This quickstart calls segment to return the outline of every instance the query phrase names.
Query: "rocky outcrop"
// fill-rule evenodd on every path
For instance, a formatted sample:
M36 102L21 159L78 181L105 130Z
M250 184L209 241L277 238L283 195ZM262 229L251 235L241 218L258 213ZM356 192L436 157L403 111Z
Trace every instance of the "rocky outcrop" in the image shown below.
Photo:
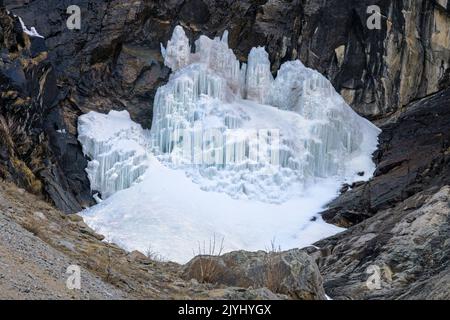
M24 33L18 17L13 16L0 8L0 88L1 92L0 121L0 177L14 182L31 192L47 196L60 208L67 212L75 212L92 203L90 199L89 182L84 171L87 163L75 138L76 133L63 125L62 117L71 111L66 106L71 103L67 100L67 92L60 90L54 66L49 58L44 39ZM69 114L75 124L80 111Z
M208 256L202 255L196 257L187 264L184 268L183 276L186 280L195 279L201 282L212 283L217 283L229 286L240 287L267 288L276 293L286 295L294 299L309 300L325 300L326 298L323 288L322 279L317 266L313 259L303 251L298 249L294 249L286 252L252 252L238 251L225 254L221 256Z
M325 219L339 225L349 227L347 231L316 243L320 250L309 248L308 252L315 256L324 279L325 290L333 299L450 299L450 271L450 254L448 237L450 229L450 88L415 102L385 121L380 139L380 146L376 156L378 164L375 176L370 182L358 183L331 203L329 209L322 214Z
M448 239L450 232L450 186L445 186L440 189L432 189L421 192L399 203L394 207L387 209L334 237L320 241L317 245L321 249L315 252L324 281L325 290L334 299L450 299L450 243Z

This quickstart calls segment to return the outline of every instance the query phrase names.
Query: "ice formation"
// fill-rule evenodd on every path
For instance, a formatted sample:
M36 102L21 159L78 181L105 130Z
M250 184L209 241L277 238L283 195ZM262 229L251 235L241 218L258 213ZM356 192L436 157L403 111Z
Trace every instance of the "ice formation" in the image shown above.
M325 223L317 213L336 196L342 183L370 178L375 168L370 155L376 150L379 129L355 113L336 92L328 80L317 72L306 67L298 60L284 63L273 78L268 55L264 48L252 48L246 64L241 64L228 46L228 34L212 39L202 36L196 41L194 52L181 26L176 28L166 47L161 46L165 64L173 70L168 83L158 89L155 97L151 130L146 130L132 121L126 111L103 114L92 112L79 117L79 139L90 161L87 170L93 190L99 191L98 204L82 213L87 223L127 249L144 251L150 247L169 259L184 262L188 260L200 242L206 241L214 235L225 238L225 251L238 249L257 250L267 248L273 238L284 249L304 246L343 230Z
M148 154L147 139L145 132L141 126L131 121L130 117L127 111L112 111L107 115L91 112L80 117L78 126L79 136L78 138L82 145L84 154L91 159L86 170L91 184L91 189L100 193L103 199L108 197L120 190L128 188L146 171L147 167Z
M339 185L336 181L330 181L316 185L306 190L304 195L279 204L239 199L234 199L224 193L202 191L182 170L174 170L164 165L150 154L147 170L142 177L142 181L125 190L120 191L97 205L88 209L81 213L86 223L111 241L130 251L138 250L144 253L150 250L169 260L181 263L185 263L198 253L198 247L206 243L206 249L210 239L216 236L217 242L224 240L224 253L233 250L265 250L271 247L272 240L284 250L305 247L321 239L345 230L324 222L318 213L325 204L336 196ZM310 220L315 216L315 221Z
M162 47L165 64L173 70L169 83L157 90L154 106L154 115L151 133L154 150L161 160L173 167L184 168L204 190L223 191L236 198L244 197L272 202L279 202L302 193L305 187L322 178L337 177L343 180L352 180L359 171L371 176L373 169L370 154L376 148L379 129L366 120L360 117L349 107L327 79L317 72L307 68L299 60L283 63L275 79L271 75L268 53L261 47L251 49L247 64L241 65L227 43L227 32L220 38L210 39L202 35L196 42L194 54L182 27L177 26L166 48Z

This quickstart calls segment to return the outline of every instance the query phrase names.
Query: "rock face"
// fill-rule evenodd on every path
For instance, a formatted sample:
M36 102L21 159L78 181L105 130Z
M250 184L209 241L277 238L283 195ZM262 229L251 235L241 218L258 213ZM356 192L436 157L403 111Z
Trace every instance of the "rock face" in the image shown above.
M246 288L250 287L257 288L265 287L278 294L283 294L295 299L308 300L322 300L326 299L325 293L323 289L322 279L317 266L313 259L303 251L298 249L294 249L286 252L275 252L267 253L262 251L256 252L237 251L219 256L198 256L185 265L183 275L186 280L195 279L201 282L213 283L217 283L229 286L242 287Z
M383 210L376 215L351 228L344 233L317 243L321 250L316 252L321 272L324 276L325 290L334 299L450 299L450 243L448 239L450 232L450 186L445 186L440 189L420 192L391 208Z
M23 32L18 18L7 14L4 8L0 8L0 95L0 177L12 181L34 193L47 195L60 208L67 212L75 212L92 203L90 199L89 182L83 171L87 164L81 152L73 131L63 125L62 118L66 116L76 122L76 117L80 114L79 110L69 114L67 92L60 89L54 66L48 57L48 51L42 38L30 36Z
M386 120L382 127L379 151L375 154L378 164L375 176L370 182L358 184L331 203L329 209L323 213L323 217L330 222L350 228L345 232L328 239L323 240L316 244L320 249L314 253L324 280L325 291L335 299L450 299L450 293L450 254L448 237L450 232L450 90L447 89L413 103L404 110Z
M45 130L38 124L32 124L34 131L45 131L42 137L50 142L42 157L32 156L36 165L49 167L47 171L37 177L45 194L60 208L68 212L76 211L92 202L84 169L86 165L76 141L76 116L91 110L104 112L114 109L118 110L127 109L134 120L148 128L151 124L153 99L157 88L167 80L169 70L163 66L159 43L166 43L176 25L181 24L192 40L200 35L215 36L228 29L230 46L243 61L252 47L266 45L274 72L284 61L299 58L308 66L318 70L329 78L335 87L359 113L373 119L382 117L414 101L446 87L450 84L450 3L446 1L408 1L367 0L331 1L234 0L112 1L78 1L81 11L81 30L69 30L66 26L68 2L54 0L5 0L4 5L12 12L21 16L27 25L33 26L44 36L48 54L47 63L51 63L53 78L59 93L47 121ZM365 23L372 15L366 12L371 5L378 5L381 11L381 30L370 30ZM15 27L1 27L21 37L20 26L16 22ZM16 157L30 167L31 156L27 154ZM52 158L50 167L43 163L43 159ZM65 130L65 134L58 134L55 130ZM30 145L36 149L38 144L33 141Z

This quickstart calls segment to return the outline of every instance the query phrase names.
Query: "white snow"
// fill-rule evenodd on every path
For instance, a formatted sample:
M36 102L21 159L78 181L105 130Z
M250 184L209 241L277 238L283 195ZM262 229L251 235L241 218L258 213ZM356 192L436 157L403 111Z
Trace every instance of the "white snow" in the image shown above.
M27 27L24 23L21 17L18 17L21 24L22 29L24 33L28 34L29 36L34 37L44 38L43 36L39 34L35 28L36 27L31 27L29 30Z
M223 193L203 191L185 175L183 171L170 169L159 162L154 156L149 156L149 168L141 182L128 189L119 192L95 206L84 211L82 215L89 225L112 241L129 250L139 250L144 253L150 247L167 259L183 263L192 258L199 245L215 236L219 239L224 239L224 252L241 249L250 250L263 250L270 247L272 239L284 249L307 246L315 241L344 230L326 223L317 215L322 205L336 196L336 189L340 186L334 181L327 181L310 189L301 197L279 204L266 203L258 201L233 199ZM314 216L318 217L316 221L309 221Z
M199 244L215 236L223 239L226 251L239 249L256 250L268 248L273 239L284 249L306 246L343 230L325 223L317 214L337 195L341 183L370 178L375 168L370 157L377 145L378 128L356 114L334 89L329 81L317 72L305 67L299 60L284 63L275 78L271 75L268 55L262 47L251 49L247 64L241 65L227 43L228 35L213 39L202 36L196 41L194 53L182 28L177 26L166 48L161 45L164 62L173 71L167 84L159 88L155 97L152 127L150 131L133 122L126 111L112 111L107 115L91 112L79 118L79 139L90 161L87 170L93 190L100 191L99 204L82 213L88 223L112 240L128 249L145 251L150 247L168 259L185 263Z

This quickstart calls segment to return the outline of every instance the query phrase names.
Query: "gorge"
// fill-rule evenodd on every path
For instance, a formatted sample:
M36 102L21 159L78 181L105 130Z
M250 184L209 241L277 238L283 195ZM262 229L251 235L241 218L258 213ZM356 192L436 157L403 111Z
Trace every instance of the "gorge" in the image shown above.
M207 241L211 233L231 235L228 251L244 248L250 250L266 249L273 237L283 250L301 247L273 255L289 271L294 260L305 266L303 275L289 279L275 294L304 299L325 299L325 292L334 299L449 299L449 277L450 93L450 4L444 0L357 1L273 0L78 1L82 11L81 31L66 29L66 1L0 0L0 179L0 217L6 226L13 221L32 233L26 236L41 240L72 258L113 287L131 295L131 286L140 298L182 294L191 297L275 297L255 275L254 268L267 268L267 257L261 252L231 252L213 259L222 272L213 289L184 282L198 277L199 257L182 266L148 261L142 255L114 247L113 242L143 251L154 242L168 253L173 239L176 243L191 242L176 253L182 263L193 256L192 249L200 239ZM218 220L226 229L211 228L210 211L196 207L182 211L200 213L186 225L180 224L180 208L202 203L193 193L210 197L209 207L224 214ZM186 153L183 137L198 127L210 126L197 135L210 141L199 149L216 145L193 167L194 153ZM155 226L173 226L170 235L186 232L179 238L161 236L160 229L144 230L148 210L140 206L144 199L153 205ZM378 291L366 288L367 270L372 265L391 272ZM243 211L254 212L242 225L254 224L259 231L253 235L239 229L224 213L232 212L241 220ZM381 30L366 28L367 7L376 4L382 12ZM176 288L165 295L141 284L162 286L159 277L167 277ZM243 129L232 144L220 143L230 128ZM108 214L107 207L116 201L124 204L120 211L138 215ZM269 142L263 156L251 149L261 140ZM329 158L319 142L327 135L332 143ZM99 241L103 237L76 219L82 210L85 221L111 242ZM285 214L256 215L262 211L283 206ZM305 244L291 237L305 225ZM303 113L308 100L313 111L326 110L325 114ZM275 178L270 170L275 162L283 173ZM123 242L143 234L149 235L142 242ZM260 168L250 162L261 157L267 160ZM258 136L261 129L279 130L270 135ZM114 240L112 235L126 225L126 230ZM272 150L284 150L281 157L272 157ZM230 159L238 159L239 165L225 166ZM219 206L225 198L236 206ZM4 239L1 250L15 244ZM107 150L116 154L109 158L100 157ZM226 159L227 149L240 150ZM116 263L111 267L107 261L111 255ZM135 271L143 267L151 276ZM229 288L246 287L245 293ZM225 108L232 118L219 113ZM295 213L301 205L305 215ZM209 232L201 234L193 225ZM188 237L191 229L198 237ZM243 244L242 235L251 239ZM0 233L7 240L10 233Z
M107 115L91 112L79 118L78 133L85 154L90 160L87 169L92 188L109 199L83 214L88 224L127 249L145 251L149 244L161 256L181 262L187 262L199 245L214 237L223 239L224 250L264 250L274 241L279 248L288 249L306 246L341 230L325 224L317 213L336 196L341 185L370 178L375 168L370 157L377 147L378 128L356 114L335 91L329 81L297 60L282 64L275 80L272 76L267 52L261 47L251 49L247 64L240 65L227 43L227 32L220 38L210 39L201 35L196 42L194 54L182 27L177 26L166 48L162 47L165 63L173 72L167 84L157 89L152 130L146 131L131 121L127 112L111 112ZM128 188L132 188L114 196L115 192ZM188 179L179 174L185 170ZM200 186L190 185L189 179Z

